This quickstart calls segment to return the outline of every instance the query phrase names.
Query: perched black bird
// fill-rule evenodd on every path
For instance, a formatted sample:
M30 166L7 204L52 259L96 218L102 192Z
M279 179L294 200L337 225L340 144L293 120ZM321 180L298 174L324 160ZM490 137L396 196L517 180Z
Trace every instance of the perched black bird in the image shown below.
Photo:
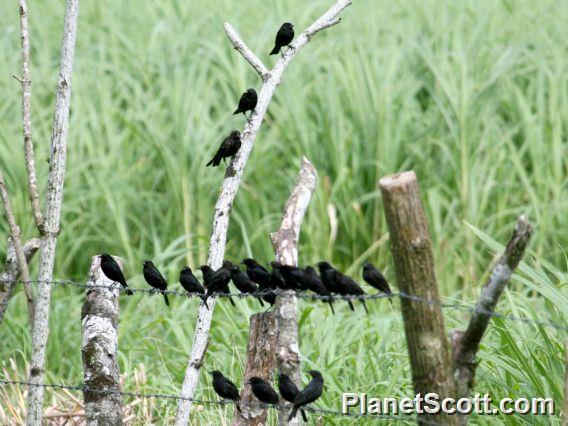
M321 395L323 391L323 386L324 380L320 372L313 370L309 371L309 373L312 377L312 380L308 384L296 397L293 403L293 408L288 420L289 421L295 417L298 409L317 400Z
M364 281L379 291L384 293L387 295L392 295L392 291L387 281L382 272L369 262L365 262L363 269L363 277ZM390 301L392 305L392 299L389 297L389 301Z
M286 282L285 282L280 269L282 265L279 262L273 261L270 262L271 268L271 272L270 272L272 287L280 289L285 290L291 289Z
M280 53L282 47L289 46L294 37L293 24L286 22L280 28L277 33L275 40L275 45L273 49L269 54L272 55Z
M226 158L233 157L237 153L241 146L240 131L232 131L228 137L224 139L213 158L205 165L208 166L212 165L214 167L218 166L222 159L226 163Z
M123 286L125 290L128 295L132 295L134 293L129 288L127 284L121 269L118 264L111 255L104 253L100 255L100 263L101 269L106 277L111 280L119 283Z
M279 265L280 273L287 287L294 290L303 291L307 290L307 288L304 284L303 275L304 277L304 270L298 267L290 265Z
M206 299L216 293L227 294L231 293L228 286L231 279L231 273L229 269L222 267L216 271L214 271L207 265L203 265L199 267L203 274L204 284L206 291L204 301L207 307ZM234 307L235 305L234 301L229 297L231 303Z
M258 400L264 403L271 404L278 404L279 400L278 395L271 385L259 377L251 377L248 382L252 388L252 392Z
M279 390L280 394L285 401L293 403L300 391L294 382L285 374L281 373L278 377L279 377ZM307 418L303 410L300 410L303 418L304 422L307 422Z
M241 271L239 267L235 265L230 268L231 274L231 278L233 283L238 290L242 293L247 293L252 294L257 293L258 289L257 285L253 282L245 272ZM258 300L263 307L264 305L262 299L258 298Z
M262 299L267 302L271 305L274 305L275 301L275 294L271 291L276 288L272 283L271 276L270 272L265 268L253 259L249 258L244 259L242 263L246 265L247 269L247 274L251 280L259 285L259 293L263 294Z
M239 392L236 386L219 371L216 370L209 373L213 376L213 389L221 398L235 401L237 410L241 411L238 401L240 400Z
M234 111L233 116L239 113L243 113L243 114L248 121L250 119L246 117L246 112L254 110L257 104L258 100L257 93L253 88L249 88L247 91L242 94L238 104L238 108Z
M328 262L320 262L318 265L323 284L331 291L343 295L361 295L365 294L362 288L352 279L331 266ZM355 310L351 301L352 300L347 300L351 310ZM363 299L361 301L366 312L368 313L365 302Z
M331 296L331 293L322 282L322 281L313 267L307 266L304 271L303 276L303 285L308 289L317 294L324 296ZM332 313L335 314L332 300L328 300L325 302L329 303Z
M143 274L145 279L147 283L155 289L162 292L167 290L167 282L163 276L150 260L145 260L143 263ZM169 306L169 301L166 293L163 293L166 305Z
M180 272L179 281L183 288L189 293L197 293L204 294L205 292L204 288L193 274L191 268L186 265Z

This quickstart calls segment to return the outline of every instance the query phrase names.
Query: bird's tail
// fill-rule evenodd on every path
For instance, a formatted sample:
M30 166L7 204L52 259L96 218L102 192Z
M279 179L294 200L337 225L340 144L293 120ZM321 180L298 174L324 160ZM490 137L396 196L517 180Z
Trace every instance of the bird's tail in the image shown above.
M306 424L308 421L304 410L300 410L302 417L303 420Z
M291 421L294 417L295 419L295 417L297 413L298 407L294 406L288 418L288 421Z
M203 302L208 310L209 310L209 305L208 307L207 300L208 296L206 293L203 297Z
M127 281L125 281L121 283L124 288L127 295L133 295L133 291L129 288L126 282Z
M366 306L365 302L362 298L361 300L361 304L362 303L367 314L369 313Z
M236 115L242 112L238 107L234 112L233 115Z
M162 294L164 295L165 302L168 307L170 305L168 297L166 293Z
M232 306L236 306L236 305L232 298L229 296L228 298L232 305Z
M216 155L206 164L206 167L211 166L215 167L219 165L221 161L221 157L220 157Z
M271 52L270 51L270 55L274 55L280 53L280 47L277 45L275 45L275 46Z
M332 313L333 314L335 315L334 306L333 308L333 303L330 299L328 302L330 306Z
M351 301L351 300L348 299L347 301L349 306L352 311L355 311L354 307Z

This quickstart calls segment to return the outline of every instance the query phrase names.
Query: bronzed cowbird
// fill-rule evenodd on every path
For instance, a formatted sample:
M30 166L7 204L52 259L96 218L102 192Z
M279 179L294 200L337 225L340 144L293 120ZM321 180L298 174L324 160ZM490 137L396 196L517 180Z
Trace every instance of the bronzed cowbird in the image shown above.
M214 391L222 398L232 400L236 402L236 407L238 411L241 411L240 407L238 402L240 398L239 392L236 386L219 371L216 370L209 373L213 376L213 383L212 381Z
M259 377L251 377L248 382L251 386L252 392L258 400L264 403L271 404L278 404L279 400L278 395L271 385Z
M163 292L167 290L167 282L163 276L150 260L145 260L143 264L143 274L145 279L148 284L158 291ZM166 305L170 306L169 305L169 301L166 293L163 293Z
M245 272L241 271L239 267L234 265L230 268L231 274L231 278L233 283L238 290L242 293L254 294L258 291L258 287L249 277ZM261 299L259 297L258 300L262 306L264 305Z
M389 296L393 295L388 282L382 273L382 272L369 262L365 262L363 269L363 277L364 281L379 291L384 293ZM392 305L392 299L389 297L389 301L390 301Z
M101 269L105 276L112 281L120 283L124 288L128 295L132 295L134 293L129 288L127 284L121 269L118 264L111 255L104 253L100 255L100 263Z
M199 283L198 279L194 276L190 267L186 266L180 271L179 281L183 288L189 293L195 293L204 294L205 292L203 286ZM202 301L204 298L202 296Z
M262 299L267 302L271 305L274 305L275 301L275 294L271 291L276 287L272 284L270 272L255 260L250 258L248 258L243 260L243 262L247 268L247 274L251 280L259 285L259 293L263 294Z
M331 296L331 293L322 282L322 281L313 267L307 266L304 271L303 278L303 283L306 288L317 294L324 296ZM332 313L335 314L333 305L333 301L331 299L326 301L329 303Z
M282 47L287 46L290 44L294 37L293 23L285 22L279 29L275 38L275 45L273 49L269 54L272 55L280 53Z
M233 115L237 114L242 113L248 121L250 119L246 116L246 112L254 110L257 104L258 100L257 93L253 88L249 88L248 90L241 95L238 105L238 108L234 111Z
M312 380L308 384L296 397L293 403L293 408L291 413L289 417L288 416L288 421L292 420L297 414L297 410L304 406L313 402L318 399L321 395L323 391L323 386L324 380L320 372L313 370L309 371L309 373L312 377Z
M207 307L206 299L215 293L228 294L230 293L228 285L231 279L231 273L229 269L222 267L216 271L214 271L207 265L202 265L200 268L203 274L204 284L206 291L204 301ZM235 305L234 301L229 297L231 303L234 307Z
M352 279L331 266L328 262L323 261L317 264L320 270L320 274L323 284L331 291L343 295L361 295L365 294L362 288ZM351 310L355 311L351 300L347 300ZM368 312L366 306L365 301L361 299L363 305L366 312Z
M205 165L208 166L212 165L214 167L218 166L222 159L226 163L226 158L233 157L237 153L241 146L240 131L232 131L230 135L223 140L221 144L213 158Z
M279 377L279 390L280 394L285 401L293 403L300 391L294 382L285 374L281 373L278 377ZM308 422L306 416L303 410L300 410L303 418L304 422Z

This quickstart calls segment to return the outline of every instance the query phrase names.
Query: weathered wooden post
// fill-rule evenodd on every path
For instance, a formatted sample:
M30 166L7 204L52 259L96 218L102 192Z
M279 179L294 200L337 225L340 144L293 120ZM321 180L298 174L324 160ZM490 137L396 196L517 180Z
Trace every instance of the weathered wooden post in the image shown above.
M242 383L241 398L241 411L235 410L232 426L257 426L266 425L267 419L267 409L260 406L248 405L246 403L257 402L253 397L250 385L246 384L249 379L254 376L264 378L269 381L272 379L275 361L274 355L276 344L275 318L272 312L264 312L255 314L250 317L249 337L247 351L247 362Z
M386 219L388 225L397 281L400 291L431 302L426 303L408 298L401 298L401 306L415 392L423 396L427 393L436 393L440 398L455 397L456 390L452 374L449 342L444 329L444 322L435 275L433 254L428 223L420 197L417 179L415 173L411 171L384 177L378 182L382 193ZM457 425L457 417L443 414L433 415L421 414L418 419L419 424L434 424Z
M120 392L120 381L117 355L118 349L118 336L117 332L119 313L119 284L108 279L102 272L100 268L100 256L93 256L86 288L86 296L81 315L82 321L82 354L84 373L84 396L86 421L87 425L122 425L122 396L111 391ZM114 257L122 269L122 259Z

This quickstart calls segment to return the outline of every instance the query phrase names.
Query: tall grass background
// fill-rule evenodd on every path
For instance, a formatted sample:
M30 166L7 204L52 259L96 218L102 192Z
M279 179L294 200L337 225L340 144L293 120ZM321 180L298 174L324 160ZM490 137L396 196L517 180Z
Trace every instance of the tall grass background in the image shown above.
M339 26L324 31L302 50L285 73L257 139L232 212L226 256L234 261L250 255L267 262L274 256L267 234L277 228L303 154L315 164L321 178L302 228L298 257L303 265L326 258L358 279L363 261L374 261L395 282L386 226L377 181L385 174L411 169L417 173L430 222L440 291L444 297L472 304L518 215L526 213L536 228L529 254L499 305L499 312L568 324L568 283L566 248L568 237L568 7L564 1L412 1L355 0ZM195 268L206 260L213 207L224 171L203 167L223 137L234 129L243 129L243 118L231 116L241 91L261 85L257 76L226 40L221 23L229 21L269 68L276 59L269 56L275 31L283 21L292 21L300 31L329 7L331 0L148 2L102 0L82 3L74 74L64 201L55 278L85 280L91 256L106 251L123 257L130 285L145 288L141 273L142 259L152 258L176 289L178 269L187 264ZM343 308L332 317L327 306L299 302L302 369L322 369L327 386L319 406L339 410L341 392L348 390L378 396L407 396L413 394L399 305L380 301L371 303L369 316ZM168 310L158 298L137 296L121 298L120 363L126 389L178 393L193 335L197 301L176 299ZM563 371L562 331L495 318L483 342L475 390L495 398L550 396L561 406ZM35 232L26 191L19 83L10 76L20 74L18 6L12 1L0 0L0 161L23 234L30 238ZM39 181L45 183L64 8L63 0L29 1L31 30L33 126ZM244 366L249 315L259 309L255 302L240 301L235 309L221 301L215 313L210 344L197 397L214 398L206 370L220 369L240 385ZM81 380L80 327L81 291L56 287L53 293L47 364L48 382L76 383ZM31 347L24 297L19 292L13 299L0 330L0 357L6 364L11 357L23 378ZM198 407L191 417L194 424L229 424L232 408ZM173 401L159 401L138 411L139 421L167 422L176 410ZM559 424L558 418L504 417L471 419L474 424ZM446 329L463 327L469 318L464 312L446 310ZM0 221L0 240L7 240L8 226ZM350 424L349 420L326 418L326 424ZM0 404L14 402L8 392ZM145 381L135 383L142 370Z

